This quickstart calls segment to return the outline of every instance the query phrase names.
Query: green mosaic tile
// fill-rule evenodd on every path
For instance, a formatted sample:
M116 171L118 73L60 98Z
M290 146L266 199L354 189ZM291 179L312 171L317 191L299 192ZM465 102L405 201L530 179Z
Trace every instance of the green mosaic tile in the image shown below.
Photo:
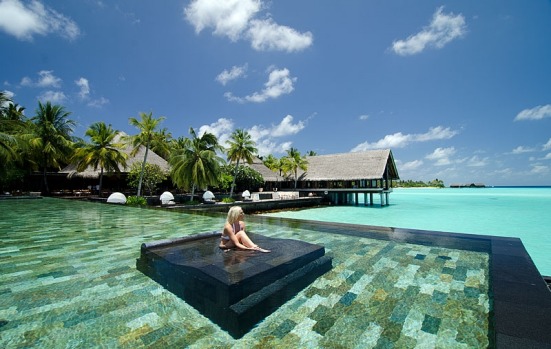
M171 347L220 348L327 347L331 348L368 347L457 347L482 348L488 346L489 309L488 258L486 254L324 233L305 229L249 224L249 230L271 236L297 239L326 246L326 254L333 256L333 268L259 324L240 340L235 340L188 305L136 270L135 263L142 242L211 230L222 225L224 217L193 216L176 212L44 199L40 202L19 204L1 211L4 216L0 223L10 220L9 229L0 229L0 305L0 347L72 347L167 348ZM47 222L35 217L52 217ZM418 255L424 255L425 259L414 259Z

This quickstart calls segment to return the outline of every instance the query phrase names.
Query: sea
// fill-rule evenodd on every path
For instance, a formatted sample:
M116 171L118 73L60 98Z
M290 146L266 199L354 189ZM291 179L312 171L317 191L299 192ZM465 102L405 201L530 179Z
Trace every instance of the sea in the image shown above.
M389 205L382 207L377 202L372 206L364 206L362 201L356 206L324 206L315 208L267 213L263 215L297 219L414 229L520 238L539 271L542 275L551 276L551 186L544 187L497 187L475 188L397 188L390 194ZM360 200L364 197L360 194ZM374 199L379 197L375 194Z

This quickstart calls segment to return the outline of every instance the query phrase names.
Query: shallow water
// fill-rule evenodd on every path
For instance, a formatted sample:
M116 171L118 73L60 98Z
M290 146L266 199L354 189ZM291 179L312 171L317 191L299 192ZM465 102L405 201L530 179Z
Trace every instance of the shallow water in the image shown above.
M234 339L186 303L137 270L135 265L141 243L219 229L225 217L200 216L177 212L51 199L36 200L0 201L0 342L0 347L82 348L99 347L139 348L146 347L184 347L207 348L283 347L298 348L336 347L359 348L386 347L430 347L487 348L490 314L488 255L484 253L386 241L303 229L298 223L292 226L249 223L248 230L269 236L296 239L325 246L328 255L333 256L333 268L265 319L241 339Z
M411 189L395 189L390 195L390 205L382 208L377 205L370 207L363 206L363 199L359 206L333 206L295 211L284 211L265 215L289 218L404 228L512 237L520 238L542 275L551 275L551 187L543 188L479 188Z

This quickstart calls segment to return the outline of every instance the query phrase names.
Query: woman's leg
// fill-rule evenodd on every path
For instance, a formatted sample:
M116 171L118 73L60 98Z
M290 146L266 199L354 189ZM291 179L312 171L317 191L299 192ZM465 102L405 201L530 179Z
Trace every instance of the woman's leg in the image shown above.
M252 242L252 241L244 231L239 231L236 235L236 236L241 243L242 244L247 247L249 248L253 248L258 246Z

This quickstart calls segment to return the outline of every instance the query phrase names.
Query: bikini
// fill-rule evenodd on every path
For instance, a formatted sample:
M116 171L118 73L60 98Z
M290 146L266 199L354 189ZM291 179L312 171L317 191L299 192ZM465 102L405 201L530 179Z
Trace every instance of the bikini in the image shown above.
M237 229L238 232L239 231L241 230L240 224L241 223L237 222L233 224L232 223L232 228L234 231L234 235ZM221 238L223 240L229 241L230 239L230 237L225 235L222 235ZM238 227L238 229L235 228Z

